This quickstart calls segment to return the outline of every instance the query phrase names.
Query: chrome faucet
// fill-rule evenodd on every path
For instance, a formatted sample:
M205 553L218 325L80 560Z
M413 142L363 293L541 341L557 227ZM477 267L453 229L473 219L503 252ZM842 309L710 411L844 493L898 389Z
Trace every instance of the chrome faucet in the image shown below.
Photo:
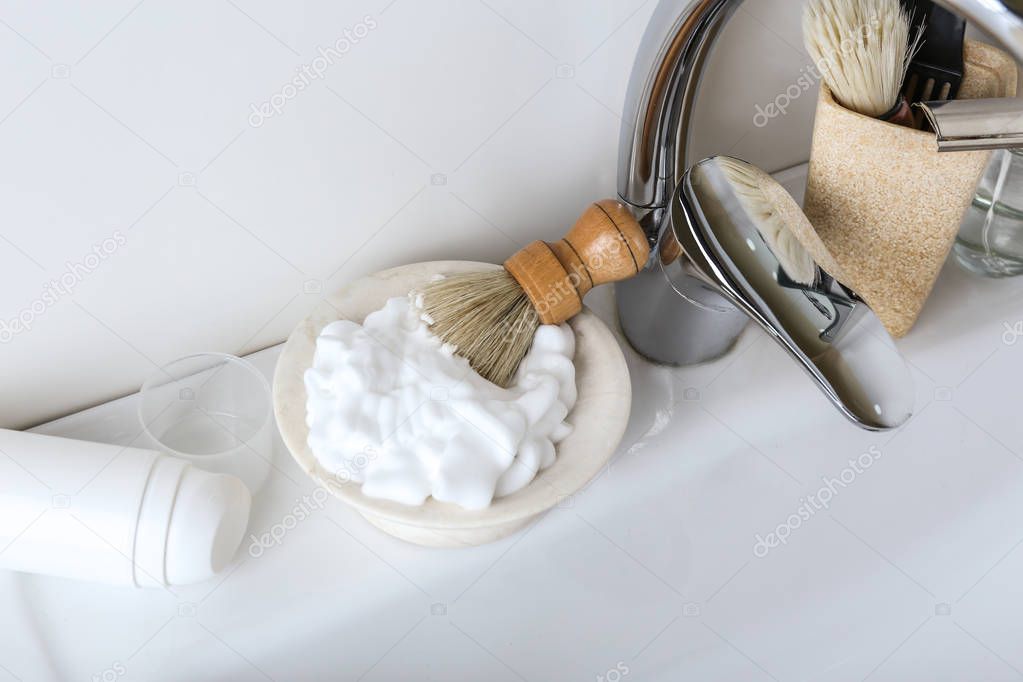
M763 327L814 379L837 408L858 425L870 429L891 429L908 419L907 400L911 401L912 386L901 389L891 382L892 372L882 379L863 368L875 365L890 370L902 362L892 342L865 303L821 268L813 284L797 295L784 283L775 258L755 264L724 243L747 243L760 254L771 249L749 239L755 232L752 217L735 202L735 189L713 178L717 164L698 163L691 153L692 122L702 73L715 41L743 0L659 0L640 46L627 93L620 143L619 194L638 216L653 246L650 259L641 275L616 286L621 327L635 349L655 362L685 366L711 360L726 353L751 318ZM938 0L984 30L1023 62L1023 0ZM829 315L837 311L858 323L837 330ZM819 318L805 305L809 301L826 313ZM816 329L816 338L808 340L807 329ZM992 137L987 130L975 137ZM761 267L771 270L765 280Z

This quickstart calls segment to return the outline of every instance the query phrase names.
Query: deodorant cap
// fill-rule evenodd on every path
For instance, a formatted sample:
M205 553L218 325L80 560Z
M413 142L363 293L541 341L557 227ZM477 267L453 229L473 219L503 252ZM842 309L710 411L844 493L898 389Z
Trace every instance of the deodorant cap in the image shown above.
M181 460L165 456L158 459L151 473L141 507L135 547L135 583L144 586L195 584L210 579L230 563L242 541L248 522L251 504L251 493L238 478L225 474L215 474L197 468Z

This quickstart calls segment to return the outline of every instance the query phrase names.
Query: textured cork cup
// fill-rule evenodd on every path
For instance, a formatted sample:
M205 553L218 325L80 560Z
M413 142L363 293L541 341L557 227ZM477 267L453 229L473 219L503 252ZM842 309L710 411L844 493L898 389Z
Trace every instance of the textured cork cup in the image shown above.
M817 108L804 211L846 277L842 282L860 294L877 314L890 333L897 338L907 334L916 321L948 255L982 173L990 157L990 152L938 153L934 134L893 125L849 111L836 103L826 85L822 84ZM1016 96L1017 65L1005 52L980 42L966 41L965 68L959 99L968 99Z

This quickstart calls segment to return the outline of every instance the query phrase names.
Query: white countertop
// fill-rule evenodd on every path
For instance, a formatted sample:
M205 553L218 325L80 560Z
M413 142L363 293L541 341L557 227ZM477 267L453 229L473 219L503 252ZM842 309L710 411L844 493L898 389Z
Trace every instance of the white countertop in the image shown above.
M974 278L948 265L915 331L898 344L912 365L918 388L917 414L902 430L884 435L864 432L846 422L763 332L749 328L732 354L709 365L679 370L652 366L627 350L635 395L630 427L612 465L585 490L523 532L490 546L464 550L428 550L391 539L334 499L289 530L281 543L253 558L244 547L235 565L211 583L169 591L138 591L0 572L0 679L203 680L629 680L1011 680L1023 678L1023 423L1018 406L1023 366L1023 337L1007 332L1023 321L1023 279L997 282ZM279 523L313 486L278 443L270 483L256 498L249 531L257 535ZM138 433L132 396L48 424L40 432L126 444ZM841 477L827 509L797 518L805 499ZM781 524L793 527L786 543L756 556L756 535L766 536ZM595 292L590 303L606 321L614 318L610 291ZM280 348L273 348L251 357L269 376ZM875 452L871 467L854 472L847 461Z

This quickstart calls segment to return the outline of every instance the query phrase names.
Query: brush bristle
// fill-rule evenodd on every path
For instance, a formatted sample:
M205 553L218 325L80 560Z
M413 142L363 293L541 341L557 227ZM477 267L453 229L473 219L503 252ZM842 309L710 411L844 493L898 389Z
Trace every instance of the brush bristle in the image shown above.
M527 353L540 323L537 313L520 285L505 269L455 275L429 283L422 291L422 309L430 322L430 329L445 342L455 347L457 353L468 360L472 368L483 377L500 386L507 387L514 377L520 363Z
M838 102L849 109L867 116L879 117L889 112L899 101L903 83L911 61L919 47L922 30L911 39L911 19L898 0L808 0L803 13L803 30L806 49Z
M756 224L759 231L788 277L795 282L809 286L815 282L817 271L817 264L798 239L761 185L762 178L747 166L726 157L718 159L718 164L730 182L740 203Z

